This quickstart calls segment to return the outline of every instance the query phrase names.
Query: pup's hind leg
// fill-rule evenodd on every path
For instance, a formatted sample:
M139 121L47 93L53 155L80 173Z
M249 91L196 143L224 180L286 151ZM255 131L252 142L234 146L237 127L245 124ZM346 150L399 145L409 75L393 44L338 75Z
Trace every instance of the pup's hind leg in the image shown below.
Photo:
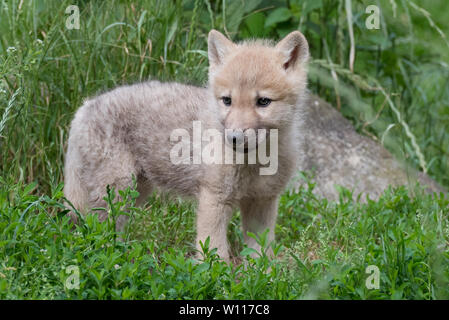
M124 190L128 187L132 186L133 180L133 176L136 177L136 171L133 159L130 154L120 153L117 156L102 162L100 166L95 166L84 171L84 180L86 181L89 203L89 208L101 207L102 208L107 208L107 204L104 199L107 195L107 186L114 188L115 194L114 202L120 197L118 193L119 190ZM116 230L122 232L128 220L128 216L124 215L121 215L116 218ZM99 220L102 221L106 220L108 212L104 211L99 211Z
M272 198L246 198L241 201L240 205L242 221L242 225L244 240L248 247L260 252L261 247L254 238L249 237L247 233L250 232L256 234L263 232L268 228L269 230L267 239L269 244L271 244L274 240L274 232L277 215L278 204L278 200L277 196ZM272 255L272 249L270 245L267 250L267 254Z

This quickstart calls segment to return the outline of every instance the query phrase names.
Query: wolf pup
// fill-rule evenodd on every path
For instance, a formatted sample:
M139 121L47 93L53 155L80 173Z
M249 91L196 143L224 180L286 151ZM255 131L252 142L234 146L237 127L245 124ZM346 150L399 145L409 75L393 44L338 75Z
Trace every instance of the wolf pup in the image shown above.
M208 37L209 85L204 88L175 83L152 81L117 88L86 101L76 113L71 125L65 162L65 196L75 208L84 214L94 207L103 207L107 184L118 190L130 186L135 177L140 195L137 201L141 203L155 190L196 198L198 202L197 215L197 247L210 236L210 248L215 248L222 259L229 260L227 228L234 208L240 208L243 233L248 247L261 250L255 240L248 236L247 232L257 233L269 229L268 240L273 242L279 195L283 192L301 157L307 76L306 67L309 54L308 42L299 31L292 32L277 44L264 40L251 40L235 44L218 31L211 30ZM181 149L179 139L173 139L175 130L191 137L197 135L198 124L204 130L213 129L222 133L223 149L217 148L217 154L224 150L236 150L247 158L255 150L250 150L247 132L266 130L265 141L269 152L277 151L274 170L262 175L260 170L268 166L257 156L255 162L233 163L202 162L195 153L198 143L186 141L182 146L187 146L188 154L174 162L173 157ZM121 230L126 222L126 216L120 216L117 229ZM99 215L100 220L106 219L106 212ZM244 148L235 148L238 143ZM70 215L76 220L74 212ZM200 146L200 152L206 147Z

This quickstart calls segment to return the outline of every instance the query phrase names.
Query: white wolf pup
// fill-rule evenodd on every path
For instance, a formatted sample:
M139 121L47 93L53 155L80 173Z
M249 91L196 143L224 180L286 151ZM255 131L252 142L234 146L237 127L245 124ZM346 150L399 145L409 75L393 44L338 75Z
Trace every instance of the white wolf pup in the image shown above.
M71 125L65 162L65 197L84 215L90 208L105 206L104 198L107 184L119 190L132 185L132 177L136 177L139 196L138 203L146 199L153 189L196 198L198 202L197 217L197 246L210 236L210 247L215 248L222 259L229 260L227 236L227 227L234 208L240 208L245 241L250 248L261 250L255 240L248 236L246 232L259 233L269 228L268 241L274 240L274 232L279 196L284 190L302 156L302 141L307 77L306 66L309 55L308 42L299 31L292 32L277 44L264 40L253 40L235 44L217 31L211 30L208 37L209 81L207 88L153 81L120 87L86 101L76 113ZM278 152L274 174L260 174L260 168L266 166L257 160L255 164L200 163L193 161L172 162L170 155L179 142L173 139L172 134L174 129L183 129L192 136L196 120L205 129L213 129L223 132L224 149L236 149L236 143L243 141L243 152L248 156L246 132L259 129L276 130L277 138L274 146L271 137L267 149ZM187 155L187 161L195 156L193 151ZM124 217L119 223L120 230L126 221ZM102 213L100 219L105 220L106 214Z

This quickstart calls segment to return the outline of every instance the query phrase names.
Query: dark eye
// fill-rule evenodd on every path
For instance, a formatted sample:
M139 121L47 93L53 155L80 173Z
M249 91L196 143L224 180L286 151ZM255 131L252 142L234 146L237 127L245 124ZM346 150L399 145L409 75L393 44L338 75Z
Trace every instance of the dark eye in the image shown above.
M221 98L223 102L226 106L230 106L232 102L232 101L231 97L229 97L225 96Z
M258 98L257 103L258 106L264 107L268 106L271 102L272 100L268 98L264 97L260 97L262 98Z

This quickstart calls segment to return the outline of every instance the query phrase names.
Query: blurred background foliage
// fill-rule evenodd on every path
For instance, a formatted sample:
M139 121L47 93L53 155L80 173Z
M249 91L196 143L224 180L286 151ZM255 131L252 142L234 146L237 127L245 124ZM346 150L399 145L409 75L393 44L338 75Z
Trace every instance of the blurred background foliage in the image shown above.
M2 182L20 183L38 182L39 190L44 192L54 188L62 179L64 150L71 118L84 99L118 85L155 78L205 85L207 81L207 32L214 27L236 41L255 37L280 38L294 30L301 30L309 41L312 57L310 65L310 90L331 103L346 117L350 119L358 131L377 140L406 163L429 174L444 186L449 187L449 43L447 37L449 26L446 0L380 0L376 1L350 0L287 0L282 1L250 0L204 0L136 1L114 0L108 1L0 0L0 166ZM365 22L369 15L365 10L370 4L378 5L381 12L379 29L367 30ZM74 3L80 10L80 29L66 29L66 21L70 14L65 9ZM351 49L354 53L354 62L350 61Z

